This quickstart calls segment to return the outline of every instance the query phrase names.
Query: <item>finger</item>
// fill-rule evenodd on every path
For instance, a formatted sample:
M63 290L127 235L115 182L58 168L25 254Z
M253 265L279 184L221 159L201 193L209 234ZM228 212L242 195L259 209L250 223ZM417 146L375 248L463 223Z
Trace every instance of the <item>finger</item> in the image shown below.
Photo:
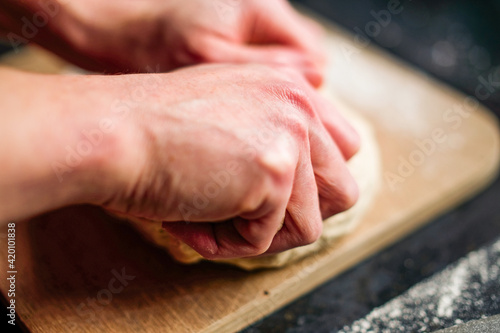
M348 160L358 152L361 144L361 140L359 135L355 129L351 125L330 102L315 90L306 87L316 112L325 128L332 138L340 150L345 160Z
M165 230L191 247L205 258L213 260L216 259L225 259L246 257L259 255L265 252L271 244L275 235L281 227L284 219L287 202L290 193L283 194L282 189L274 189L275 198L264 201L258 209L227 221L219 223L206 223L164 222L162 225ZM293 177L292 175L288 192L291 192ZM255 216L263 216L252 219L245 219L245 217L253 217Z
M335 111L326 114L325 108L331 108L329 104L322 100L316 91L306 84L303 84L307 94L298 94L293 97L299 99L294 102L309 110L310 120L308 134L310 157L316 179L320 201L321 212L325 218L346 210L353 206L358 197L358 188L347 167L345 159L336 142L344 139L344 144L350 142L343 137L351 134L355 139L358 134L351 129L353 133L349 134L350 125ZM281 71L292 81L297 82L302 79L295 73L286 68ZM321 112L324 115L331 115L331 128L329 132L323 124L322 119L319 115ZM358 149L356 147L350 149Z
M339 149L323 127L320 125L315 128L311 129L310 137L311 147L311 159L314 170L315 178L317 185L321 212L324 219L351 208L357 200L359 195L357 185L348 168L346 162Z
M283 226L274 237L273 242L265 254L270 254L284 251L292 248L310 244L317 240L321 235L323 223L319 207L318 194L313 169L308 155L298 167L291 195L286 210L287 211Z
M332 138L346 160L348 160L357 153L360 147L361 141L359 134L357 132L344 117L340 114L334 106L313 88L305 83L301 86L306 90L308 98L308 102L321 121L324 127ZM290 80L297 83L301 80L303 80L297 73L285 67L278 67L281 72L285 73Z
M324 219L348 209L354 205L359 196L357 184L347 168L346 159L360 146L355 141L359 142L358 135L341 115L335 111L316 91L308 87L311 107L314 111L310 120L309 130L310 156L317 184L321 210Z
M322 39L324 32L321 26L312 20L298 13L284 1L283 15L277 17L269 15L265 16L262 26L266 27L260 37L263 40L279 42L296 47L307 52L307 54L312 55L313 61L316 67L313 71L315 78L313 82L306 73L305 75L315 88L320 86L324 79L323 73L326 66L326 54L322 46ZM350 159L359 149L359 137L356 132L341 115L337 112L324 100L319 96L314 99L319 115L324 123L324 125L335 141L342 152L346 160ZM314 92L312 96L317 96Z
M289 46L300 50L306 53L314 59L315 64L319 70L323 70L326 62L325 52L322 41L324 33L322 27L311 20L304 17L300 14L286 1L266 3L266 8L273 5L277 8L267 8L261 11L258 23L254 26L253 35L249 42L259 44L280 44ZM281 15L274 15L277 11Z
M298 157L298 152L289 139L278 137L268 152L263 154L256 162L262 164L263 169L267 171L263 181L254 181L264 195L260 195L259 206L243 209L236 218L220 223L192 223L188 224L183 222L171 223L166 222L162 225L167 231L184 242L206 258L211 259L236 258L260 255L268 249L275 235L282 226L288 201L291 194Z
M221 259L227 259L254 256L264 252L267 248L256 247L242 236L235 227L233 219L219 223L204 223L188 224L185 222L176 222L172 223L164 222L162 225L164 229L172 235L188 245L205 258L210 260Z
M297 70L315 87L319 87L322 83L324 78L323 73L317 66L314 59L309 55L298 50L283 46L275 45L249 45L233 43L221 39L213 38L208 43L209 47L205 55L207 62L228 63L257 63L279 65L283 65L288 66Z
M361 140L359 135L355 129L351 125L336 109L332 104L321 96L316 93L313 98L316 108L318 114L324 127L331 136L342 153L345 160L348 160L358 152L361 144Z
M296 11L295 12L295 13L297 17L309 31L311 35L316 36L318 42L319 41L325 36L325 31L323 27L317 22L309 17L306 16Z

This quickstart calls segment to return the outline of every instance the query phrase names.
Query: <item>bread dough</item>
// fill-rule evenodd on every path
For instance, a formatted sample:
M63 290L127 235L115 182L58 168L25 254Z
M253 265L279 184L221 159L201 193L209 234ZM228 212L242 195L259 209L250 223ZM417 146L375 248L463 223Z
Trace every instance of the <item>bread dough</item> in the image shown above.
M325 220L322 235L315 243L309 245L288 250L278 254L249 258L214 260L218 262L232 264L248 270L263 268L280 267L296 261L304 257L316 252L333 243L340 237L352 231L357 225L371 204L372 200L378 189L381 177L380 176L381 168L378 148L373 131L369 124L358 115L351 112L346 112L347 107L338 107L358 132L362 141L361 147L358 153L348 162L348 166L360 189L360 196L358 202L350 209ZM147 238L155 244L167 250L178 262L190 264L198 262L205 259L187 245L169 234L161 227L161 223L144 220L131 220L130 222Z

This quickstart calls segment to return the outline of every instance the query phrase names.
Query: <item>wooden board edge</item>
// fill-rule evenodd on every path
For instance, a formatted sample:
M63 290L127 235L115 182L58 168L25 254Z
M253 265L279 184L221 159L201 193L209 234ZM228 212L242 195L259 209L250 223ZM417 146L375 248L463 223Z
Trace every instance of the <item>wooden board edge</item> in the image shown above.
M223 318L209 326L204 332L208 333L233 332L243 329L272 313L279 310L298 298L309 292L348 269L359 263L410 234L414 231L426 225L443 212L442 201L438 207L429 207L428 212L416 215L409 219L406 223L400 224L400 228L394 228L388 233L384 235L378 234L372 238L373 242L367 242L367 246L361 251L357 247L355 251L349 251L349 260L343 261L340 265L334 261L338 258L334 257L321 265L316 265L320 268L313 271L307 278L308 284L300 283L292 286L285 284L282 285L285 290L275 290L270 292L269 298L266 302L252 303L239 309L227 317ZM494 176L484 177L484 180L469 187L470 192L464 191L466 194L456 192L452 192L445 204L447 206L444 210L464 202L468 199L476 194L494 179ZM255 313L251 320L245 318L251 317L249 314Z
M387 247L429 223L434 219L450 209L459 205L470 199L486 188L498 177L500 166L500 132L497 118L482 105L473 116L476 117L483 117L488 120L487 125L494 135L491 149L492 155L485 165L485 172L478 178L471 179L452 191L449 191L443 200L415 214L408 216L406 222L397 224L387 232L374 233L366 244L361 250L357 247L348 248L345 252L349 259L339 263L336 256L329 256L319 259L314 265L316 269L308 268L308 275L300 279L302 283L290 283L286 281L276 289L270 291L268 299L264 301L260 300L250 303L227 316L215 322L202 332L207 333L235 332L245 328L272 313L280 309L329 280ZM449 91L459 97L461 94L450 89ZM303 283L306 279L308 284Z

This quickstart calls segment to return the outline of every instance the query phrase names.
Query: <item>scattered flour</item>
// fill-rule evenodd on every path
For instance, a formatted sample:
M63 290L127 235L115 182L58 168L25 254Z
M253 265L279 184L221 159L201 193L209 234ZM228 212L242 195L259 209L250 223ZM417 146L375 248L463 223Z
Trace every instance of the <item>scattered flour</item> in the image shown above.
M467 277L466 265L462 263L455 268L455 272L451 276L449 285L443 286L443 292L439 301L437 311L437 315L440 317L451 317L453 313L453 303L460 297L462 288L465 280Z
M500 313L500 239L493 244L471 253L466 257L449 266L443 271L416 285L403 294L374 310L364 318L356 321L349 327L345 327L339 332L344 333L384 333L403 332L407 333L420 332L431 332L467 321L487 317L481 309L489 308L489 314Z

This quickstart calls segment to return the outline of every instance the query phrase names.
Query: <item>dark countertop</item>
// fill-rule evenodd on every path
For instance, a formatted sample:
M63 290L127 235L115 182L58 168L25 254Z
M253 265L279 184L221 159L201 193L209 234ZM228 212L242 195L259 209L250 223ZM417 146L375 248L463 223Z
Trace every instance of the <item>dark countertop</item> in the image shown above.
M386 303L427 278L431 278L446 267L475 250L492 243L500 238L500 179L475 198L438 218L425 227L328 282L279 311L256 323L242 332L248 333L275 332L299 333L304 332L335 332L361 318L365 317L373 309ZM473 94L481 76L486 77L496 71L500 81L500 28L497 23L500 19L500 0L469 1L465 0L401 1L405 10L393 19L391 24L373 41L420 69L448 83L467 94ZM355 2L347 0L301 0L296 2L316 10L351 31L356 27L362 27L373 18L369 11L386 9L389 0L359 0ZM496 302L485 302L479 310L461 314L460 320L465 321L498 314L500 306L498 298ZM500 86L484 103L500 117ZM496 294L500 294L500 290L492 290Z
M473 199L438 218L422 229L328 282L284 308L246 329L243 333L280 332L294 333L305 332L335 332L366 316L375 308L381 306L426 279L431 279L448 266L471 252L500 239L500 179L485 191ZM500 1L493 0L477 2L462 0L426 0L422 1L401 1L404 9L400 15L394 16L390 24L374 39L375 43L416 67L451 85L469 95L473 95L481 77L486 78L490 75L498 85L495 92L483 102L500 118L500 25ZM353 32L355 27L361 28L374 19L370 12L386 9L389 0L359 0L355 2L346 0L303 0L295 2L310 8ZM500 280L486 294L476 295L481 306L470 312L462 311L449 321L434 326L432 330L450 327L456 322L464 322L500 313L500 298L490 299L491 294L500 295ZM374 332L383 331L381 326L374 328ZM409 332L403 326L397 332Z

